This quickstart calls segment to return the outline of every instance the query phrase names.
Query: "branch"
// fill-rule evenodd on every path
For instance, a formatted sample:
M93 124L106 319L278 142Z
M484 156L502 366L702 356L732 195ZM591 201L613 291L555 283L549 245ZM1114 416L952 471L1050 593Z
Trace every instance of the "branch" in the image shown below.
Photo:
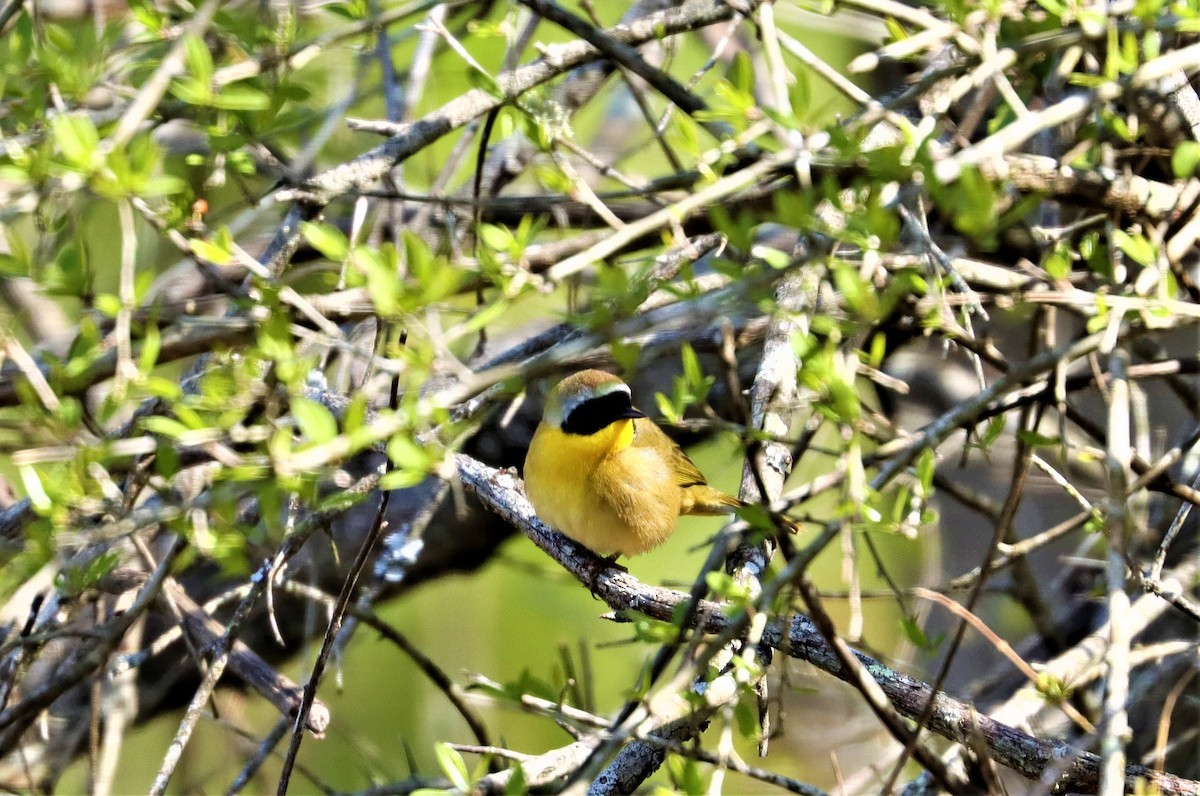
M322 205L352 189L365 190L382 178L393 166L451 131L512 101L526 92L575 67L603 57L603 52L587 42L577 41L548 48L546 55L529 65L496 75L495 93L474 89L447 103L436 111L405 127L404 132L348 163L340 165L315 177L299 189L280 191L275 198L282 201L296 201L312 205ZM691 0L678 8L656 12L605 31L612 40L632 45L692 30L729 19L735 10L721 0ZM283 241L278 234L270 249L277 249Z
M230 649L228 669L273 705L284 718L295 718L300 704L301 688L265 661L241 640L235 640ZM181 615L181 630L191 638L195 647L202 653L215 649L221 644L226 628L193 599L174 579L169 578L163 587L163 595L176 603ZM121 591L146 581L145 573L119 568L111 573L102 584L115 586ZM330 721L330 713L327 706L318 700L304 725L316 737L322 737ZM111 668L113 674L120 673L124 668L141 659L141 654Z
M603 55L642 78L670 101L690 115L707 108L706 104L667 73L648 64L636 49L601 30L584 19L562 8L549 0L521 0L521 2L540 16L557 24L597 48Z
M932 691L927 684L896 671L857 651L854 655L870 672L897 710L909 719L919 716L929 701L934 700L928 729L953 741L971 745L980 734L994 760L1036 782L1049 773L1056 773L1054 789L1063 792L1097 793L1101 760L1096 755L1076 749L1066 742L1039 739L978 713L971 705ZM646 585L540 522L526 499L521 482L512 472L493 469L461 453L454 458L461 482L489 508L515 526L614 610L637 612L664 622L673 622L675 610L691 599L687 593ZM768 623L762 639L767 645L846 681L850 676L813 622L801 614L788 620ZM1200 787L1199 783L1137 765L1125 768L1126 792L1133 792L1141 779L1164 795L1193 796ZM694 626L705 633L720 634L738 622L739 611L731 611L732 606L704 601L693 617Z
M147 611L160 592L171 566L185 545L178 538L171 545L162 560L141 589L133 603L106 624L95 629L90 643L80 643L59 667L50 680L16 704L0 712L0 756L8 754L20 740L24 732L46 708L68 690L79 684L83 679L103 666L133 623Z

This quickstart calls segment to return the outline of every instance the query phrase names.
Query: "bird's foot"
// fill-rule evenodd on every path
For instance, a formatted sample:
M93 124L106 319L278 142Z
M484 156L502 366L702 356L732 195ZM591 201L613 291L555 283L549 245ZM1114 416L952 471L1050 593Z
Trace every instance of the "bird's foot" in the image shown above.
M628 569L623 565L618 563L617 560L621 554L619 553L615 553L602 559L608 567L611 567L617 569L622 572L628 573Z
M599 566L592 570L588 578L589 583L588 585L589 591L594 599L601 599L598 593L599 579L604 570L611 568L627 573L628 569L624 566L616 562L620 554L618 553L610 556L598 558Z

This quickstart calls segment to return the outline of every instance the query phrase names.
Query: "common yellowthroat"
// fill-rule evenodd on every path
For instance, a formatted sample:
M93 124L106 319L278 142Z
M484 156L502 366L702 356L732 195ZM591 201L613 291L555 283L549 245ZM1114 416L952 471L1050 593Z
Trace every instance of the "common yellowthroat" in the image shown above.
M743 502L709 486L696 465L654 422L633 406L630 388L618 378L600 370L585 370L565 378L549 394L542 418L531 443L524 465L526 493L540 519L600 554L637 555L663 543L673 531L680 514L731 514Z

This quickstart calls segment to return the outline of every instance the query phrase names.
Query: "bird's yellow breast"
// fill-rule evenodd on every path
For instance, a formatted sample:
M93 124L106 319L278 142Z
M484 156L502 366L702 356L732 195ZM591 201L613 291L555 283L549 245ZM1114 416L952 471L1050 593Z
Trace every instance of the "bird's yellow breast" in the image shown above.
M621 420L592 435L568 434L547 423L539 424L525 461L526 492L540 519L600 554L636 555L657 545L671 535L680 512L681 490L674 482L669 464L657 450L633 445L639 424L649 420Z

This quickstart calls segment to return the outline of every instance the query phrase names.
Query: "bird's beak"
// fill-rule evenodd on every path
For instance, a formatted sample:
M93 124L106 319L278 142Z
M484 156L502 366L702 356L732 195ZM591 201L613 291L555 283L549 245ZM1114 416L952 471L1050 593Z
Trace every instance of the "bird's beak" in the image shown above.
M646 415L635 408L631 407L621 415L621 419L634 419L647 417Z

